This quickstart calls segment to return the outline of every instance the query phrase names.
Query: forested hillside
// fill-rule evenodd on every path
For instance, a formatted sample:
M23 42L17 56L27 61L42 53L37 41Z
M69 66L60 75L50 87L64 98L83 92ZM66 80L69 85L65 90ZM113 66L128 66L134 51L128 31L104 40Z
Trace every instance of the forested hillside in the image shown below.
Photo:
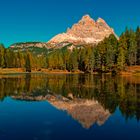
M47 64L48 68L55 69L65 69L70 71L74 71L78 70L86 72L91 72L95 71L102 72L106 72L120 70L125 70L126 66L140 65L140 30L139 26L135 32L131 29L126 29L126 30L120 37L118 41L117 39L113 34L106 38L101 42L97 45L87 44L89 45L83 45L83 48L73 49L73 51L66 49L56 50L48 55L47 56Z
M45 68L50 70L54 70L59 69L59 70L76 71L91 72L95 71L100 72L110 72L114 71L115 72L125 70L127 66L140 65L140 27L138 27L135 32L131 29L126 29L124 33L120 36L119 41L113 34L103 40L103 41L96 45L90 44L86 44L78 46L79 45L75 46L72 44L66 45L68 46L52 49L31 47L27 47L29 48L23 50L19 49L6 48L1 43L0 48L0 68L26 68L26 71L30 71L29 72L33 69L40 69Z

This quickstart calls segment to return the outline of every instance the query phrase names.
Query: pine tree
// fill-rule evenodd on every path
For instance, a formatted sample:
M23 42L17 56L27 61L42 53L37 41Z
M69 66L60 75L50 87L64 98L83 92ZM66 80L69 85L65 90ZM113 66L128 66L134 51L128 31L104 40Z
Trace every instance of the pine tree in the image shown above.
M20 51L18 49L17 56L17 68L21 68L22 66L22 55Z
M94 65L94 69L95 71L99 71L100 69L100 64L101 66L100 62L102 62L100 60L100 56L99 52L98 47L95 47L93 51L94 55L94 61L95 59Z
M10 68L14 67L13 63L14 55L11 55L10 49L6 49L5 52L5 66L6 68Z
M124 70L125 66L125 61L126 63L125 58L125 52L124 48L120 46L118 54L117 65L118 69L120 70Z
M122 34L119 41L118 52L117 64L117 68L120 70L124 70L125 69L126 59L127 46L126 37L124 34Z
M85 58L84 60L85 72L92 73L94 68L95 60L95 59L93 51L93 47L87 46Z
M106 55L106 49L104 41L103 41L97 45L99 56L100 66L99 71L103 72L104 70L105 72L105 65L106 61L105 63L106 59L105 57Z
M68 70L71 71L77 71L78 69L78 57L77 59L78 54L77 49L74 49L71 54L69 59L68 66Z
M86 55L86 49L85 48L81 48L79 51L78 58L78 67L80 71L85 71L85 63L84 63Z
M4 68L5 66L5 61L4 57L5 53L4 55L5 49L3 44L0 44L0 68Z
M31 55L28 51L27 53L26 56L25 60L26 58L25 69L26 67L26 72L31 72Z
M136 37L137 47L137 65L140 65L140 27L137 27L136 33Z
M63 69L66 70L68 69L68 64L70 56L70 52L67 48L65 49L66 48L62 49L62 57L64 65L63 63Z
M131 29L129 30L127 29L124 35L125 35L127 44L127 52L126 59L127 65L131 66L135 64L136 64L136 54L137 50L136 49L137 45L136 40L136 36L135 32Z

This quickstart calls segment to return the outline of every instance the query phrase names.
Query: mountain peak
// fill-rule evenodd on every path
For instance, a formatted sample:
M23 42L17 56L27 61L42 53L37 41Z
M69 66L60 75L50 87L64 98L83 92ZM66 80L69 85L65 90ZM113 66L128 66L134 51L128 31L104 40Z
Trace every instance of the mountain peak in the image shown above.
M113 34L118 38L116 34L115 34L113 29L106 23L104 19L100 18L99 17L96 21L93 19L88 15L84 15L81 19L80 21L75 24L70 28L69 27L65 33L61 33L52 38L51 40L46 43L17 43L11 46L13 49L13 47L24 48L24 47L26 48L27 46L30 47L34 46L42 48L43 47L49 48L53 47L57 48L58 46L61 47L62 47L68 43L75 45L91 44L95 45L104 40L104 38L109 37L109 35Z
M80 21L79 20L79 24L86 25L90 25L88 24L94 25L95 23L95 21L88 15L84 15Z
M66 42L80 44L96 44L103 40L104 38L109 36L110 34L114 34L115 36L114 30L110 27L108 25L102 18L97 18L99 19L95 22L94 18L93 20L89 15L84 15L80 21L72 26L71 28L68 28L67 32L62 34L57 35L48 42L50 43L57 44L59 43Z
M105 20L99 17L96 22L99 23L106 23Z
M84 15L81 20L83 21L94 20L89 16L91 15L86 14L88 15Z

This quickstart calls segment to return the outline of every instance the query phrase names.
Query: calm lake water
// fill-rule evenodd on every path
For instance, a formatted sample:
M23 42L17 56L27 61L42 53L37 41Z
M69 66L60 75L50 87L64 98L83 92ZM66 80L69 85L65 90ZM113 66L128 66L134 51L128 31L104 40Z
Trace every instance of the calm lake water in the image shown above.
M33 74L31 75L18 75L0 76L0 140L73 140L77 139L82 140L88 140L92 139L97 140L113 140L125 139L130 140L139 140L140 138L140 77L113 77L109 75L104 75L100 76L96 75L65 75L57 74L53 75L37 74Z

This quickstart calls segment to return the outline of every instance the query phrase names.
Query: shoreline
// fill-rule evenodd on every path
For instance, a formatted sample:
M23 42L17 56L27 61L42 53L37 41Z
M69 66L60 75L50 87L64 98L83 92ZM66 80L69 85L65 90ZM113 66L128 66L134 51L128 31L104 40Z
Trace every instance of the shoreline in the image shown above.
M70 72L66 70L51 70L45 69L37 70L33 70L30 72L26 72L24 68L0 68L0 75L20 74L87 74L81 71ZM136 66L132 67L128 67L128 70L126 71L122 71L117 73L116 75L127 76L140 76L140 66ZM102 73L106 75L111 75L111 71L110 73ZM94 73L90 73L93 74L100 74L97 72L92 72Z
M0 69L0 75L16 74L44 74L42 73L47 74L83 74L85 73L80 71L74 72L70 72L62 70L53 70L51 71L47 69L41 69L40 71L34 70L33 70L30 72L26 72L25 69L19 68L3 68L5 69Z

